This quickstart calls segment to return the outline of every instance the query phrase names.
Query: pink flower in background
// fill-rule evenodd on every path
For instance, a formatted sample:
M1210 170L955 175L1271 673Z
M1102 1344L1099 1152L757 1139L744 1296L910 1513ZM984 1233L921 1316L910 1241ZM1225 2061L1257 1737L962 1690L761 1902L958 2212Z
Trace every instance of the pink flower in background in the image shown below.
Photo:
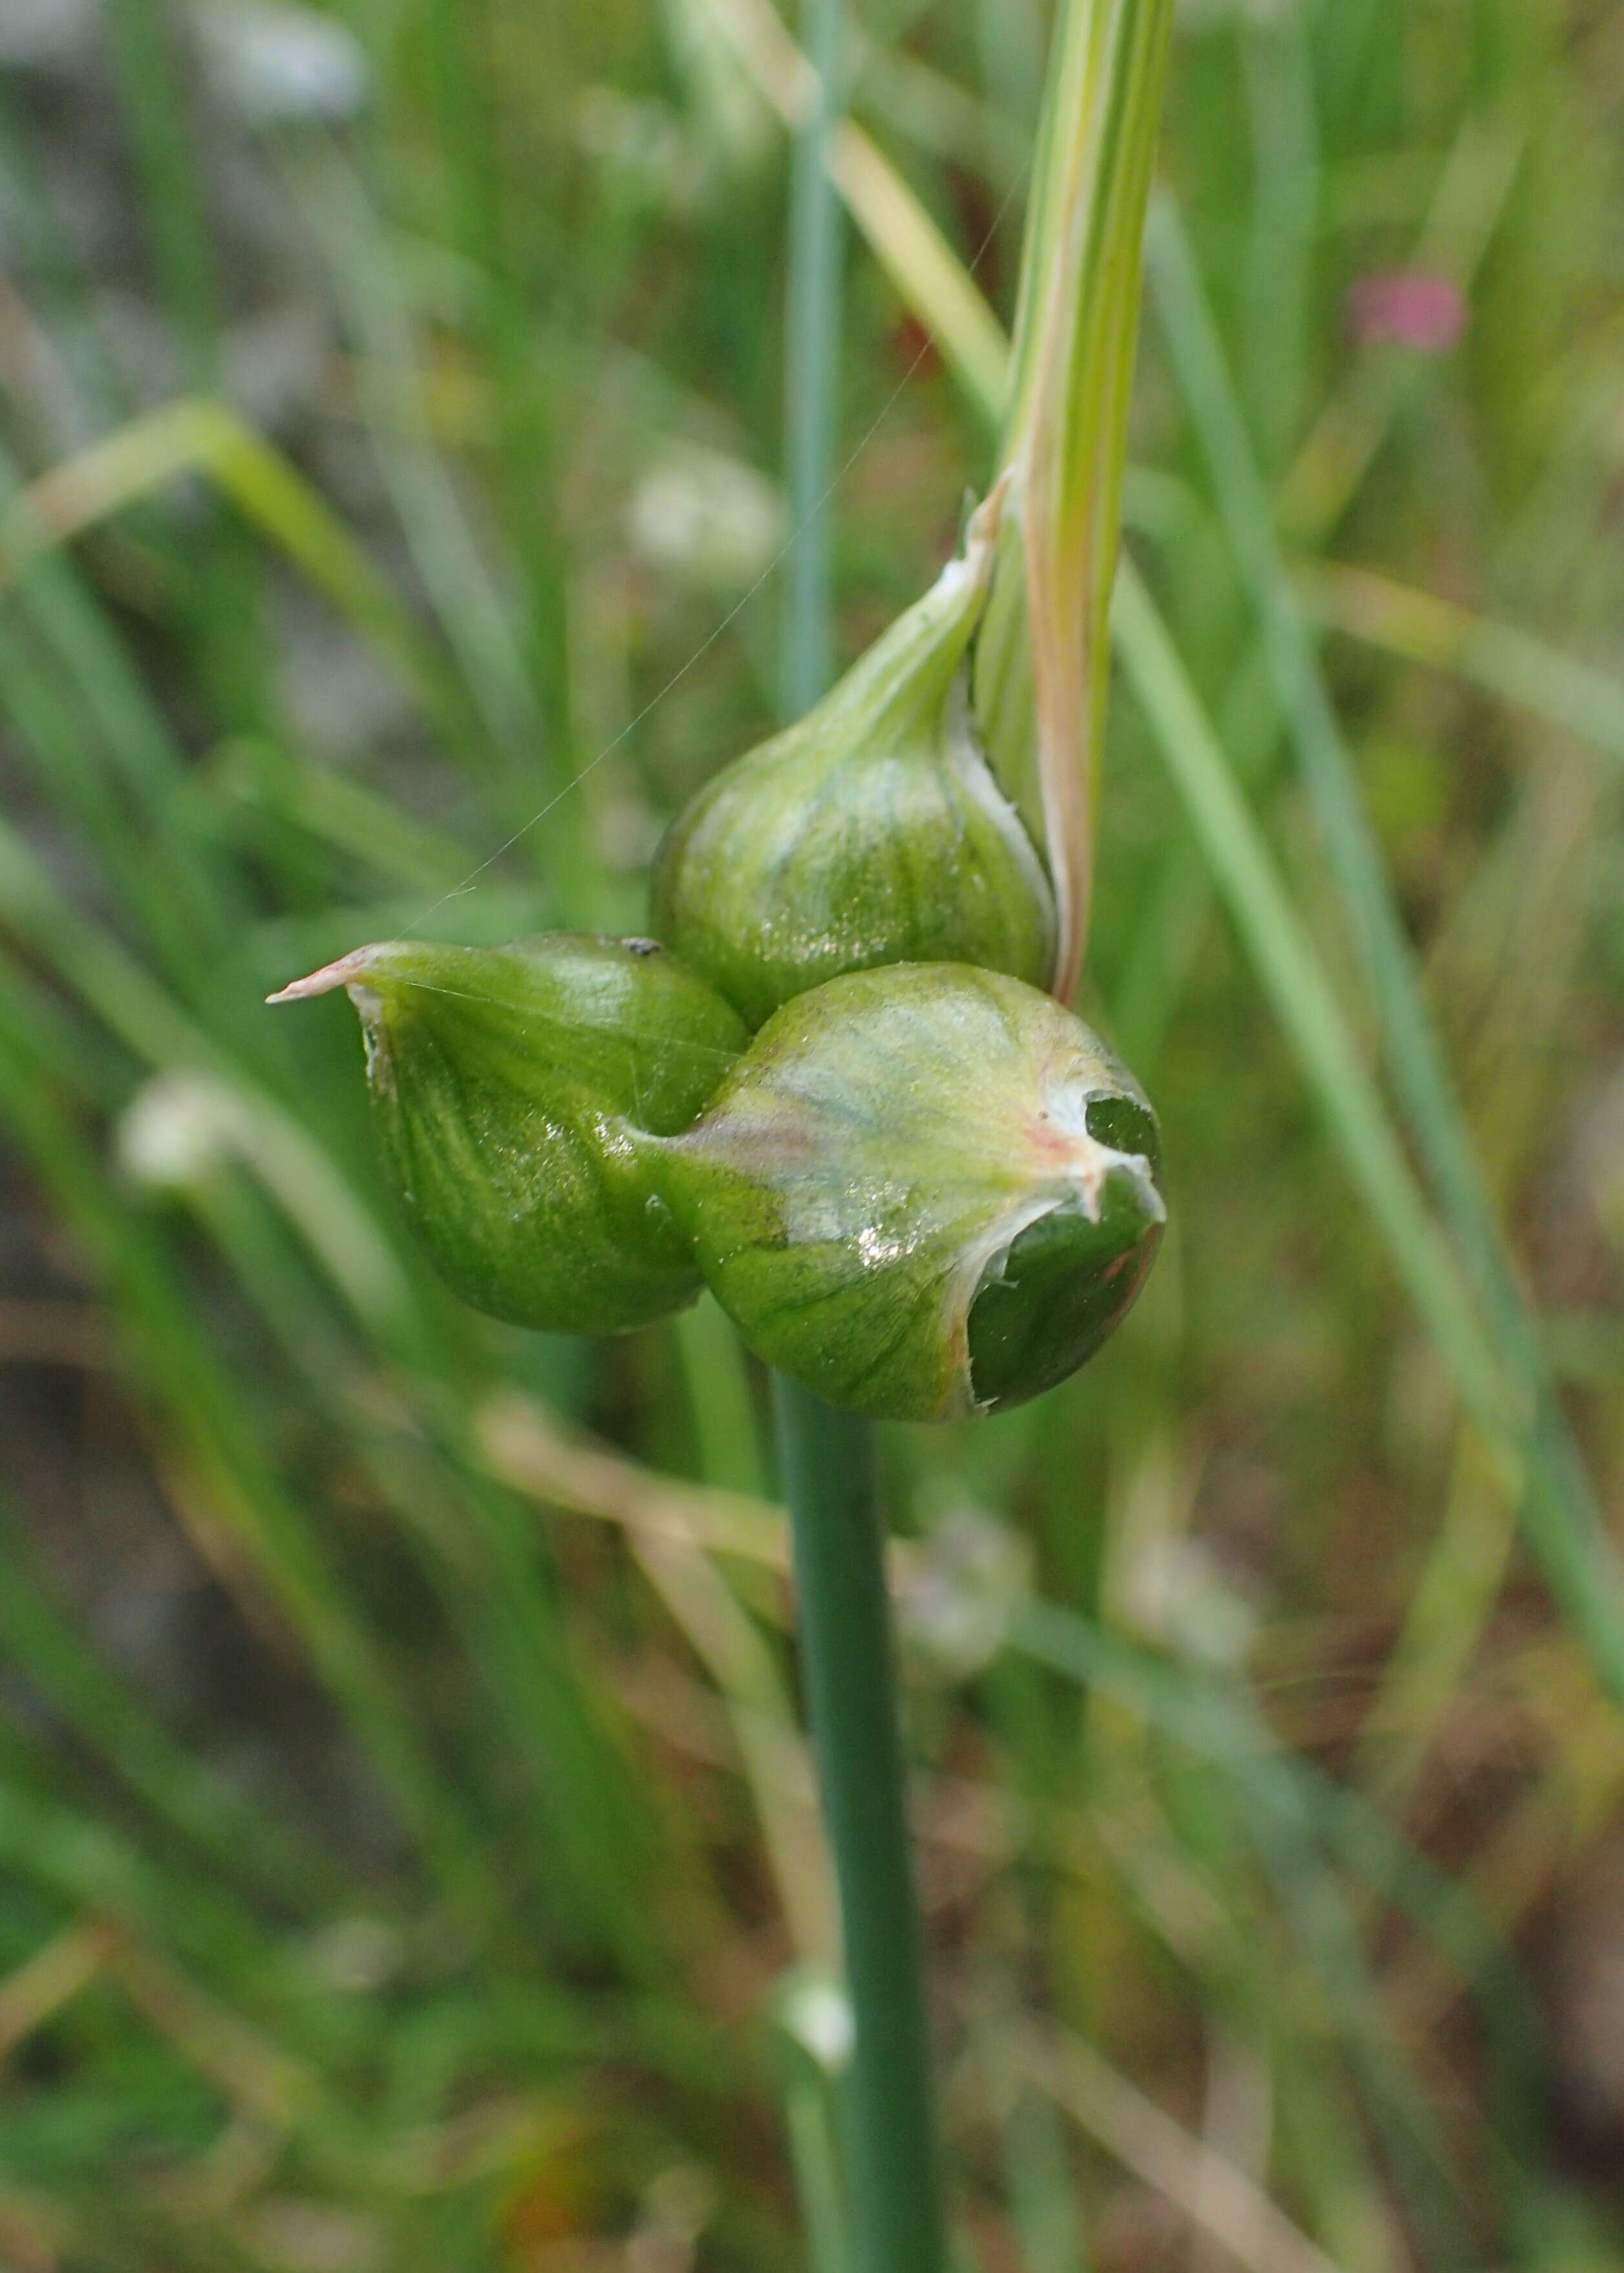
M1348 294L1348 320L1354 337L1362 345L1396 343L1421 355L1444 354L1457 343L1469 317L1465 299L1456 286L1443 277L1417 272L1395 271L1370 275L1357 281Z

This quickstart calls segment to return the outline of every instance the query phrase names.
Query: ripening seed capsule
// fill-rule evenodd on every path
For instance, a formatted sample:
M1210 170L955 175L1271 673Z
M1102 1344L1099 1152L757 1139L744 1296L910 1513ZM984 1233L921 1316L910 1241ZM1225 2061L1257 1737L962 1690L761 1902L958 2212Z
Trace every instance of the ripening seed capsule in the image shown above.
M362 1018L374 1122L384 1165L416 1233L445 1281L475 1307L514 1324L583 1335L620 1332L665 1315L690 1301L701 1284L689 1244L661 1195L650 1147L689 1125L748 1039L739 1018L717 994L656 942L558 934L498 949L395 941L365 947L271 998L293 1001L344 987Z
M1147 1274L1164 1224L1155 1117L1139 1086L1086 1027L1049 997L1004 974L956 965L901 965L843 976L797 997L770 1018L695 1125L662 1147L671 1206L693 1242L707 1281L755 1354L833 1403L885 1419L944 1420L1003 1409L1047 1390L1084 1363L1126 1313Z
M1003 492L1000 487L970 521L965 551L804 718L726 769L699 793L670 828L655 863L651 927L756 1027L782 1002L845 971L902 962L948 961L977 964L1046 986L1053 975L1056 924L1052 886L1024 821L996 782L981 746L969 698L966 657L986 602Z

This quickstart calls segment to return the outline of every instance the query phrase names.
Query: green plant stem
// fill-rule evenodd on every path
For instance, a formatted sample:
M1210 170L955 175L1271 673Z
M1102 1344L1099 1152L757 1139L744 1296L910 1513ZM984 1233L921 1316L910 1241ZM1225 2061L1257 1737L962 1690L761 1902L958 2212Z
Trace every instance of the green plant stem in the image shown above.
M833 1410L785 1379L774 1378L780 1463L791 1512L807 1702L838 1891L846 1984L854 2024L853 2052L843 2093L853 2262L857 2273L944 2273L945 2249L923 1987L923 1954L912 1875L874 1432L868 1421ZM800 129L792 193L786 317L786 464L792 523L783 624L780 699L786 719L800 716L823 692L832 673L829 494L833 482L840 321L840 218L829 172L829 151L838 127L838 77L844 29L843 0L807 0L808 41L818 71L818 99Z
M823 1806L838 1883L847 1987L855 2022L855 2044L846 2083L846 2130L857 2273L942 2273L945 2252L923 1978L923 1957L906 1823L904 1771L873 1429L861 1419L834 1411L791 1383L777 1379L774 1392L799 1596L805 1679Z
M789 220L786 351L786 457L793 532L786 558L779 702L786 720L798 718L823 694L832 675L830 491L834 463L840 323L841 214L829 174L829 154L836 122L844 0L808 0L808 48L817 72L817 97L797 137Z

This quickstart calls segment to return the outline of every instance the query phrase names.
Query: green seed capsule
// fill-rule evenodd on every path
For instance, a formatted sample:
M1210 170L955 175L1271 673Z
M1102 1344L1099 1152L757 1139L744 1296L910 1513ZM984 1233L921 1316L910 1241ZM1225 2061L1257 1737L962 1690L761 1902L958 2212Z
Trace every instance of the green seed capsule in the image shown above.
M619 1332L665 1315L692 1299L700 1283L688 1241L670 1215L655 1174L658 1140L688 1126L748 1039L738 1018L713 991L655 942L555 934L499 950L391 941L364 948L271 998L289 1001L346 987L362 1019L374 1119L384 1163L416 1232L444 1279L475 1307L516 1324L583 1334Z
M987 599L1002 493L996 491L971 521L964 553L802 721L734 762L703 789L669 829L655 866L652 927L756 1026L790 998L844 971L907 961L967 962L1047 986L1053 975L1056 926L1052 887L1023 821L998 788L981 750L968 698L966 656Z
M1009 1407L1049 1388L1083 1364L1126 1312L1149 1269L1164 1221L1155 1118L1138 1085L1086 1026L1050 998L1001 973L936 964L845 975L786 1005L768 1022L695 1126L665 1147L671 1205L692 1238L707 1280L754 1352L833 1403L883 1418L936 1421Z

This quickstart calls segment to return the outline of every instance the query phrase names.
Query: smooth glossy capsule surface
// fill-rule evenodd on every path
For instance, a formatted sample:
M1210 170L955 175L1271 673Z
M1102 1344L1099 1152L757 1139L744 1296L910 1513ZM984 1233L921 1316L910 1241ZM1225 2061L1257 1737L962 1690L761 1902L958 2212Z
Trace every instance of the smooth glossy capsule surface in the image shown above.
M444 1279L475 1307L515 1324L580 1334L617 1333L664 1315L693 1298L700 1283L688 1240L673 1219L650 1162L650 1143L688 1126L748 1040L736 1013L657 942L557 933L497 950L401 941L366 946L272 998L290 1001L344 987L359 1014L365 1039L368 1081L381 1156L410 1222Z
M960 961L1048 985L1056 956L1056 908L1047 872L1021 817L997 785L983 753L968 699L966 658L986 601L1002 491L972 517L964 552L803 719L721 771L673 821L656 860L651 904L652 928L757 1027L784 1001L845 971L901 962Z
M1164 1227L1155 1118L1139 1087L1090 1031L1053 999L1005 974L933 964L846 975L793 1000L769 1020L692 1129L664 1146L672 1208L693 1242L707 1280L756 1354L837 1404L883 1418L941 1420L998 1410L1047 1390L1086 1362L1124 1315L1143 1282Z

